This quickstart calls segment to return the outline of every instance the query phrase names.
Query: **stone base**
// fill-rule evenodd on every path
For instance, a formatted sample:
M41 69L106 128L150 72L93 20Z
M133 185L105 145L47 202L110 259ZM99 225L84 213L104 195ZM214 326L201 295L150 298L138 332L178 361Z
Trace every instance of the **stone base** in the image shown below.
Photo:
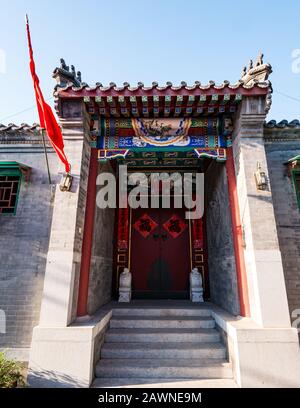
M42 388L68 388L89 387L93 381L94 365L98 360L100 337L104 335L107 326L111 317L111 311L107 311L98 316L94 316L89 321L77 322L68 327L44 327L38 326L34 328L30 354L28 376L28 383L29 387Z
M297 330L289 327L285 328L264 328L258 325L249 318L236 318L217 308L213 308L213 316L222 333L227 340L228 346L229 358L233 365L234 376L238 385L243 388L273 388L300 387L300 351Z
M190 298L192 302L204 302L203 295L203 290L201 291L191 291L190 296Z
M239 365L236 375L236 379L241 387L264 388L269 387L276 388L300 388L300 358L298 338L295 329L260 329L258 330L248 330L236 331L235 347L236 353L239 359Z
M119 293L119 297L118 301L121 303L129 303L131 300L131 291L120 291Z
M229 359L232 364L235 382L242 388L258 387L263 388L272 387L276 388L285 387L293 387L300 388L300 354L297 330L289 327L283 328L263 328L248 318L234 317L223 310L213 305L209 305L218 328L228 346ZM30 387L89 387L93 381L94 367L99 358L101 343L112 314L112 309L107 309L94 316L89 321L77 322L68 327L46 327L38 326L34 329L30 355L28 381Z

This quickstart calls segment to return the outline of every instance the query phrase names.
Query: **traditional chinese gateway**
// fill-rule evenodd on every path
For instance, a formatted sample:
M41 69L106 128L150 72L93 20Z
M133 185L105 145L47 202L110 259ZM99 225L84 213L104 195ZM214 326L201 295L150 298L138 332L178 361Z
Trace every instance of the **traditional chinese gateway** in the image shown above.
M148 87L141 83L133 87L126 83L120 88L113 83L106 87L99 83L91 87L81 81L81 75L61 61L61 66L55 69L55 105L64 137L65 151L72 167L67 177L48 141L47 147L50 175L47 170L40 128L36 125L1 125L0 130L0 280L2 319L0 345L19 359L29 362L29 382L30 386L69 387L143 385L167 383L171 386L276 386L300 386L299 342L295 326L300 308L300 122L264 122L271 105L270 65L263 63L261 55L256 62L243 70L242 77L235 85L225 81L220 85L199 83L161 86L155 83ZM127 165L128 173L176 172L180 175L187 172L204 173L205 187L205 205L203 218L187 220L184 208L99 208L96 204L98 174L108 172L119 178L120 165Z

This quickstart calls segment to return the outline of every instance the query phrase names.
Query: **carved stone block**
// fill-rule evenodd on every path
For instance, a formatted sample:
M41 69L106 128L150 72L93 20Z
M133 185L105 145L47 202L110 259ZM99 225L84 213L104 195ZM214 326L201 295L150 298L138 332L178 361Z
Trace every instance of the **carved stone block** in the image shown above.
M119 302L128 303L131 301L131 288L132 276L127 267L123 269L125 270L121 273L119 283Z
M203 295L202 277L198 270L198 268L194 268L190 274L190 300L193 302L204 302Z

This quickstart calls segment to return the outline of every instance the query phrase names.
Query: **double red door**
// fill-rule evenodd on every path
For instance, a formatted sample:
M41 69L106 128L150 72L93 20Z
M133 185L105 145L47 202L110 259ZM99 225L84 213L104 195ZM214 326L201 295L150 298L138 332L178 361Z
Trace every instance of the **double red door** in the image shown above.
M133 298L180 299L188 298L189 284L189 274L191 269L190 252L189 224L185 217L185 209L139 209L132 210L131 225L131 262L130 267L132 275Z

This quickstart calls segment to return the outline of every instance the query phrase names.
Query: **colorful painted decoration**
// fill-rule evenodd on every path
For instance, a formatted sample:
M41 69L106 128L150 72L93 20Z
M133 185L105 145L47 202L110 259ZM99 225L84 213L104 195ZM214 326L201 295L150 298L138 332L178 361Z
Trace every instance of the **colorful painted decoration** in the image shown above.
M163 227L174 239L181 235L181 234L187 227L187 223L178 216L179 215L174 214L170 219L163 224Z
M228 126L224 127L224 122L220 119L215 117L199 118L178 117L174 118L131 118L99 117L98 139L97 146L99 150L99 160L105 160L117 157L127 157L128 153L132 151L149 153L148 159L156 152L168 152L170 158L180 150L187 152L198 157L211 157L221 160L226 160L226 149L230 131Z
M102 118L100 120L100 125L98 143L98 148L103 149L117 149L138 148L145 147L150 149L171 146L178 147L205 148L226 147L226 140L222 135L220 128L220 123L218 118L206 118L202 119L192 118L156 118L152 119L130 118Z
M150 119L139 118L135 119L132 119L132 125L136 136L133 139L133 144L142 145L165 146L173 145L174 146L186 145L189 141L188 134L191 124L191 118L169 118L171 119L163 118Z
M141 217L133 224L133 228L137 231L145 238L146 238L157 228L158 224L146 213Z
M98 151L98 159L101 160L105 161L105 160L119 157L124 158L125 158L128 152L128 150L126 149L115 149L107 150L102 149Z
M194 149L194 151L198 158L205 157L217 158L217 161L225 161L226 159L226 149L224 148L210 149L196 148L198 149Z

